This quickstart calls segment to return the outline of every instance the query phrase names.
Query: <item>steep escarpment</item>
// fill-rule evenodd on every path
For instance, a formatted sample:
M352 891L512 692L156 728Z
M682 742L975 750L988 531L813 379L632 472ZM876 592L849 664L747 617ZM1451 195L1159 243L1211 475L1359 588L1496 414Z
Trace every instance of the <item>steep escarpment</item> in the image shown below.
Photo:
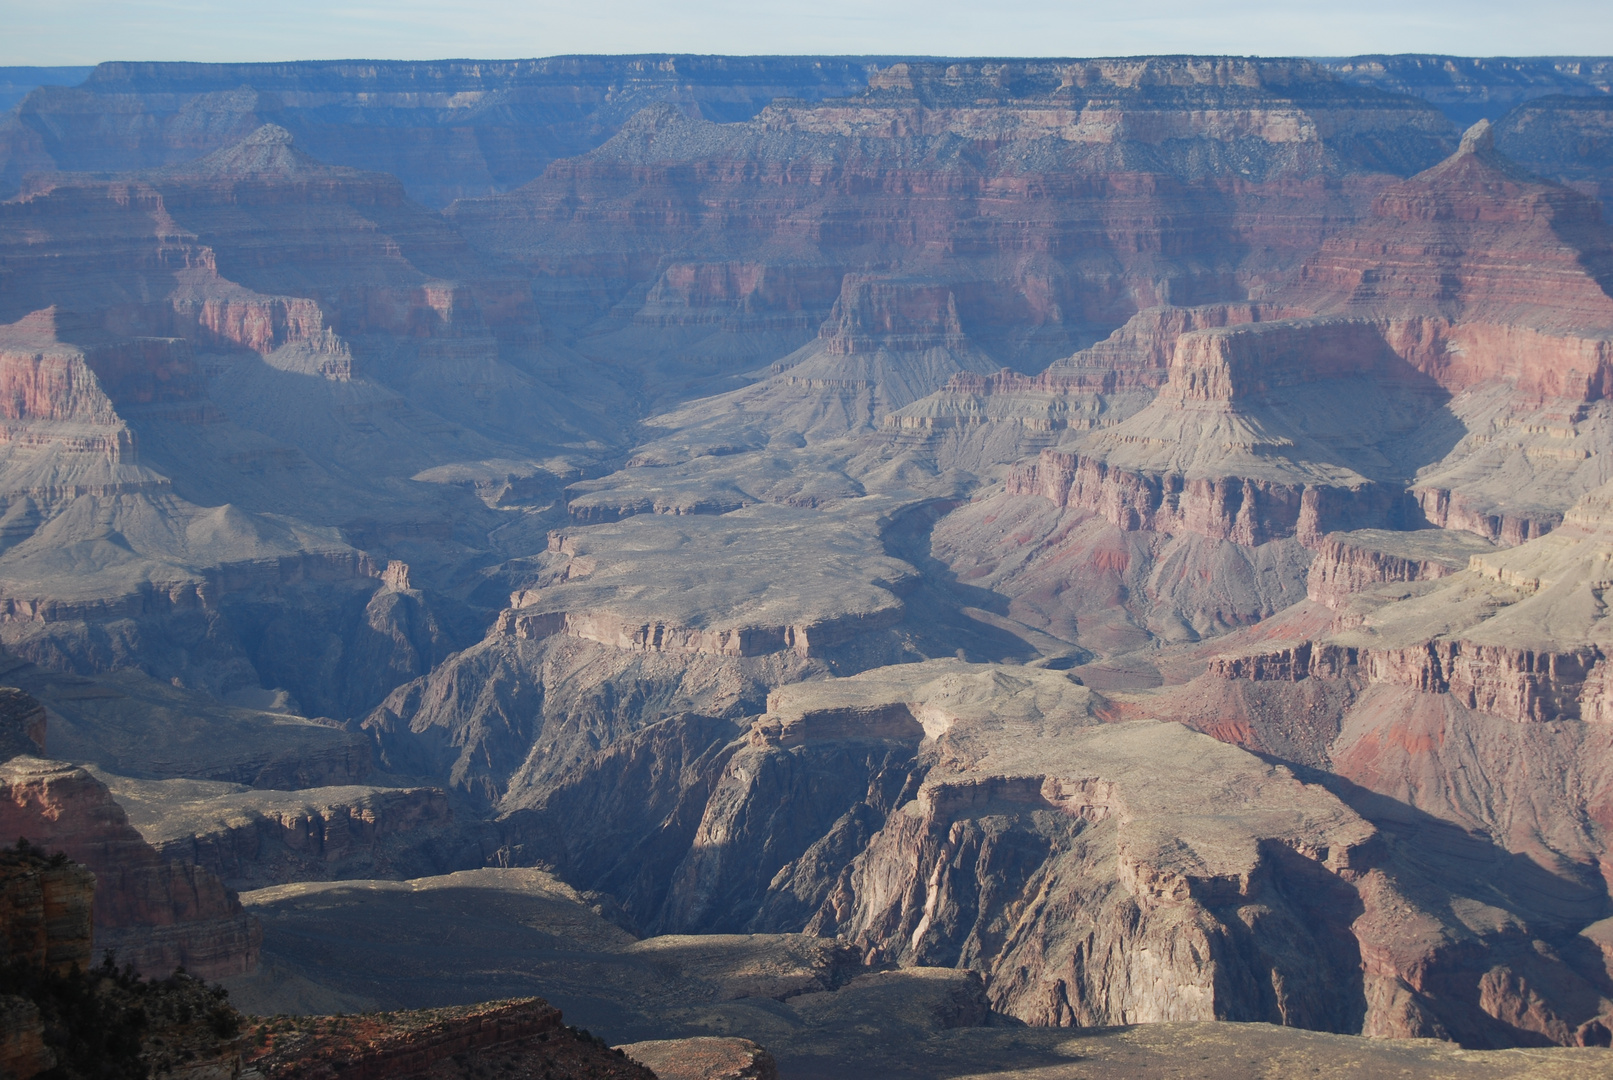
M0 804L8 834L14 832L42 849L63 851L95 873L95 943L97 950L114 950L121 959L150 974L163 974L181 966L201 977L215 978L249 971L256 964L260 932L232 894L209 872L164 860L135 831L104 785L75 766L23 756L4 765L5 798Z
M1058 504L1099 512L1118 527L1193 532L1252 545L1291 535L1312 546L1331 530L1413 527L1424 520L1515 542L1551 529L1572 499L1604 479L1593 445L1602 422L1598 402L1613 328L1613 303L1598 279L1613 250L1594 203L1573 191L1539 181L1497 153L1488 123L1479 124L1450 159L1377 195L1371 218L1324 241L1318 254L1264 293L1272 301L1318 315L1186 333L1175 340L1169 377L1154 402L1113 429L1096 432L1071 451L1049 450L1011 475L1010 492L1043 494ZM1510 424L1534 435L1520 443L1488 434ZM1577 446L1544 445L1565 433Z
M235 784L187 780L139 781L104 773L100 774L141 835L165 859L195 866L215 875L230 888L243 891L291 880L417 877L480 866L486 856L474 825L457 821L444 791L432 788L325 787L291 791L255 791Z
M458 204L452 217L472 242L516 259L538 277L541 303L558 326L594 327L584 351L604 357L637 352L659 381L676 377L659 353L737 373L746 370L734 333L713 333L709 324L655 340L601 319L618 302L637 310L641 288L659 296L665 268L764 260L835 279L876 266L951 287L964 332L997 361L1030 371L1102 337L1142 307L1242 299L1243 283L1289 252L1299 257L1321 239L1327 215L1351 217L1376 184L1362 174L1416 172L1448 148L1447 122L1419 103L1344 86L1304 62L1177 60L892 65L859 96L816 103L780 102L746 125L694 122L669 109L646 111L597 151L554 166L535 183L502 197ZM779 311L827 315L833 292L779 294ZM758 292L751 314L770 312Z
M1579 500L1558 530L1512 549L1470 551L1465 568L1447 557L1420 561L1374 559L1383 573L1360 575L1357 589L1345 591L1351 575L1323 567L1318 572L1319 599L1339 612L1337 632L1277 651L1292 657L1292 677L1353 675L1367 680L1452 696L1469 708L1523 722L1603 721L1606 717L1602 643L1606 636L1598 596L1608 543L1608 492L1605 486ZM1233 657L1212 661L1212 669L1236 677L1259 666ZM1348 534L1334 541L1330 564L1344 560L1351 540ZM1378 582L1427 582L1423 587L1378 586ZM1461 550L1445 541L1422 546ZM1415 549L1415 539L1387 545Z
M795 927L848 938L869 960L977 970L993 1007L1034 1023L1085 1025L1208 1018L1266 1020L1324 1029L1454 1037L1470 1044L1595 1038L1606 982L1549 952L1569 940L1530 921L1543 914L1439 863L1419 870L1413 840L1388 835L1324 789L1176 725L1098 722L1106 703L1059 672L935 662L786 687L740 741L731 727L692 717L673 719L585 762L529 814L560 830L567 876L626 898L629 918L665 928L779 930ZM1500 1017L1528 993L1496 990L1483 1008L1473 1003L1481 985L1503 985L1507 963L1533 988L1537 1024ZM655 800L641 811L606 794L647 785ZM1498 906L1495 922L1449 915L1473 903Z
M1366 530L1331 534L1319 546L1307 578L1307 598L1334 609L1347 605L1347 598L1379 584L1435 580L1466 569L1472 556L1493 552L1493 545L1467 532L1448 530L1417 530L1402 532Z
M1154 403L1115 427L1092 435L1077 453L1044 449L1039 460L1010 474L1009 494L1041 494L1060 506L1097 511L1117 527L1171 533L1188 531L1252 546L1291 536L1313 545L1325 531L1397 523L1405 514L1402 496L1378 480L1392 475L1393 459L1383 452L1417 431L1439 404L1437 391L1403 368L1373 325L1365 321L1326 319L1265 322L1183 334L1176 340L1168 377ZM1374 397L1383 403L1363 416L1361 406Z
M79 86L46 86L33 94L0 134L0 176L14 186L30 170L98 171L154 167L185 162L232 143L267 122L283 125L324 161L398 175L413 197L431 206L514 187L538 175L550 161L584 152L605 139L627 118L649 104L664 101L716 121L745 120L776 96L812 98L857 92L875 58L704 57L666 55L629 57L554 57L521 61L210 63L110 63L97 66Z

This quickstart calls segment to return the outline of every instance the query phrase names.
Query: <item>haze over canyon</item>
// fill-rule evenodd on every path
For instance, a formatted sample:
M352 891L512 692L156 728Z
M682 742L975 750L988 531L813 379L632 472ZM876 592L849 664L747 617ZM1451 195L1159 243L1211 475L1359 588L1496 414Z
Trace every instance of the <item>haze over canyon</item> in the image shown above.
M157 984L103 971L102 992L151 1001L143 1062L177 1076L1089 1077L1171 1075L1605 1076L1613 1065L1613 314L1613 59L1399 56L1306 59L1188 56L1064 60L657 56L430 62L108 63L87 71L0 69L15 106L0 122L0 734L0 835L32 843L0 856L6 961L64 973L114 955ZM51 1015L5 986L0 997L0 1064L19 1075L76 1075Z

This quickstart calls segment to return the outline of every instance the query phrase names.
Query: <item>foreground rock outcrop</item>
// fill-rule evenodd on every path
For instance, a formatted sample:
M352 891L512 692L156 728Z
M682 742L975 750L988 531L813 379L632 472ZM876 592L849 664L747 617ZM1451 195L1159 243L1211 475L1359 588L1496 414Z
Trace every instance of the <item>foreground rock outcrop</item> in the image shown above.
M82 768L22 755L1 766L0 826L45 850L63 852L95 873L95 948L113 951L119 959L148 974L161 975L182 966L197 977L213 979L250 971L256 964L261 931L244 911L236 899L210 871L165 860L140 837L106 787Z
M4 932L3 964L22 964L63 974L74 968L86 971L90 966L94 875L83 866L59 856L52 858L41 849L20 845L0 851L0 870L3 874L4 911L0 911L0 932Z
M486 1075L489 1070L520 1078L599 1077L614 1080L652 1080L655 1074L562 1023L561 1013L538 998L447 1009L387 1014L383 1016L278 1018L257 1028L262 1037L247 1055L241 1077L465 1077Z

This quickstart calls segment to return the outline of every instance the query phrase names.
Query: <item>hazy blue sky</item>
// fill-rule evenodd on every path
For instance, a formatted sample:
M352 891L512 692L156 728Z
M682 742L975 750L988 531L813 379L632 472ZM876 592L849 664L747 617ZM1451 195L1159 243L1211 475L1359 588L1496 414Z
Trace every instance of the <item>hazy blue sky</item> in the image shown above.
M698 0L681 3L634 0L324 0L145 0L0 0L0 64L87 64L109 59L150 59L250 61L307 58L527 57L582 52L647 52L989 55L1104 55L1176 52L1335 55L1369 52L1440 52L1471 55L1613 54L1613 0L1231 0L1198 3L1191 0L1007 0L995 4L968 0Z

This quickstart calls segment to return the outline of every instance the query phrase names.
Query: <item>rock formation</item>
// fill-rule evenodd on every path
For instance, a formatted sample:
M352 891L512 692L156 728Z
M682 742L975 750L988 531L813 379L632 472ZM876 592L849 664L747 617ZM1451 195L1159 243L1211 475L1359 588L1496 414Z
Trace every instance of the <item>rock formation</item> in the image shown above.
M47 851L62 851L95 874L95 945L97 952L109 950L141 971L158 976L181 966L201 978L215 978L249 971L256 963L260 933L255 922L243 912L237 900L210 872L164 860L139 836L106 788L83 769L22 755L0 767L6 795L0 802L4 829Z
M246 1061L242 1077L394 1077L478 1076L491 1069L519 1078L557 1077L606 1077L612 1080L651 1080L655 1074L561 1024L561 1013L539 999L487 1003L472 1007L351 1018L317 1017L258 1027L264 1037Z
M485 857L482 843L455 819L447 795L439 788L322 787L295 791L255 791L236 784L186 780L142 781L100 774L135 827L160 856L214 874L233 890L251 890L285 881L357 877L417 877L481 865Z
M697 1037L688 1039L647 1041L618 1047L626 1056L651 1068L659 1080L776 1080L779 1071L770 1053L748 1040L713 1037Z
M89 969L92 955L92 909L95 878L85 867L62 858L47 857L42 849L20 846L0 851L0 870L3 874L4 911L0 911L0 930L4 935L3 963L28 965L64 974L74 968Z
M286 126L325 161L398 175L415 198L434 206L519 185L541 173L549 161L583 152L601 141L633 112L662 100L719 121L747 119L775 96L820 97L861 90L870 61L848 58L758 58L671 56L611 57L595 56L500 62L303 62L253 64L113 63L99 65L79 85L43 84L0 133L0 175L14 185L28 171L150 168L187 161L236 141L267 121Z
M1260 1054L1323 1046L1340 1061L1454 1062L1435 1048L1362 1049L1345 1038L1443 1038L1470 1048L1539 1047L1551 1069L1613 1039L1608 653L1603 606L1613 477L1613 235L1597 202L1596 101L1534 94L1596 88L1596 62L1213 58L967 61L667 58L433 64L103 65L84 86L34 93L0 138L0 412L0 675L37 699L0 700L14 814L97 873L97 941L146 968L226 973L240 1007L330 1020L265 1022L244 1049L259 1071L531 1072L547 1044L627 1076L641 1067L566 1029L536 994L667 1071L721 1068L736 1076L1070 1070L1070 1052L1140 1072L1175 1059L1149 1039L1216 1039L1220 1019L1310 1029L1300 1043L1251 1025ZM389 1021L332 1015L455 1006L495 996L522 1002ZM1040 1029L1133 1026L1073 1043ZM1460 137L1448 114L1488 116Z

